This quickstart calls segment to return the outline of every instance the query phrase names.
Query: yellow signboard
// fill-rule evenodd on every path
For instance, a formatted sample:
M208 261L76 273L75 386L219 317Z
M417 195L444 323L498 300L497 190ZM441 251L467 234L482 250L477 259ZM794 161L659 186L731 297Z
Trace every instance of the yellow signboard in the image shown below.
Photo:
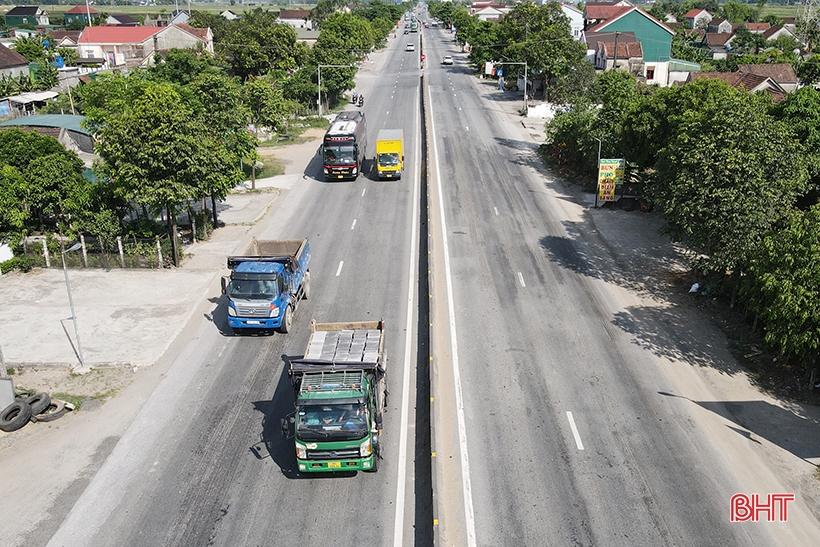
M598 201L606 202L615 200L615 190L616 186L623 183L625 159L601 159L599 164L598 181Z

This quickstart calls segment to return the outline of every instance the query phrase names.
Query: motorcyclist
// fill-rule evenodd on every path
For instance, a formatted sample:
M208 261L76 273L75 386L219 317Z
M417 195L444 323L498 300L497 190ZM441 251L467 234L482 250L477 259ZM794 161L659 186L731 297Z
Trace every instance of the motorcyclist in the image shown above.
M359 94L358 97L358 106L361 107L363 106L364 102L364 98L363 94Z
M354 91L352 96L352 100L353 104L355 104L357 103L358 93L355 91Z

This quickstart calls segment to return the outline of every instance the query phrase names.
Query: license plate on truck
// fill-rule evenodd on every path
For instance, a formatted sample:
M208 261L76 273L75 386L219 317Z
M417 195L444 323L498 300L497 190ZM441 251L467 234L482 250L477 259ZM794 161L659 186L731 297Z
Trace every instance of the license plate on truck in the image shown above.
M260 321L253 320L249 320L245 322L250 325L257 325L261 324Z
M340 468L341 466L341 462L328 462L328 468Z

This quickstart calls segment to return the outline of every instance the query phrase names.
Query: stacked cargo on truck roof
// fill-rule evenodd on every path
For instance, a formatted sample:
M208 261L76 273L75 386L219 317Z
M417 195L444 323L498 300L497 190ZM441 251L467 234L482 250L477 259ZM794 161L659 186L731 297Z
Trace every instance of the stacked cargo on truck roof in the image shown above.
M303 358L290 361L289 372L294 389L296 410L282 421L282 434L294 436L298 471L303 472L377 471L381 455L380 438L387 401L386 372L386 360L384 350L384 320L374 321L318 323L314 320L311 324L311 334Z
M290 331L294 314L301 300L310 297L310 273L309 269L310 249L308 239L272 240L258 240L254 239L244 255L228 256L227 263L231 276L222 278L222 292L228 297L228 325L235 331L246 329L277 329L284 334Z

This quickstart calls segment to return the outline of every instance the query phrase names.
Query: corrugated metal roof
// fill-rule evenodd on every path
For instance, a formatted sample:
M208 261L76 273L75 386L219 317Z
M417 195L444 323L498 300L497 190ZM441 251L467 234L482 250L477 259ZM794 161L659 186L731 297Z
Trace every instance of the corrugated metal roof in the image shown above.
M63 128L90 136L90 132L82 127L81 122L86 119L84 116L51 114L49 115L37 115L25 116L0 123L0 126L22 126Z

